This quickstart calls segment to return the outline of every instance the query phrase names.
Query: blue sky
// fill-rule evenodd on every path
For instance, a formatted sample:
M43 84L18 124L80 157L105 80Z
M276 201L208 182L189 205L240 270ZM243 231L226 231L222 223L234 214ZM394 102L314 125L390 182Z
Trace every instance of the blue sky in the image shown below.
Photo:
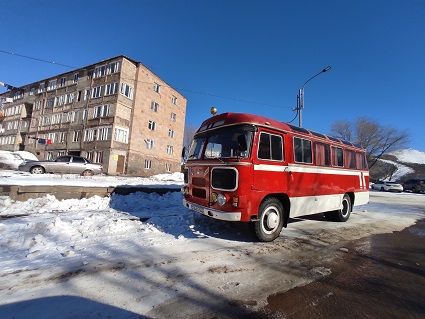
M305 88L305 106L303 114L303 126L324 133L329 133L332 123L338 120L353 120L359 117L367 117L383 125L409 131L412 139L408 146L425 152L424 124L425 111L425 1L421 0L322 0L280 0L181 0L61 1L1 0L2 17L1 50L57 63L46 63L0 52L0 81L16 86L20 86L71 70L60 63L78 68L122 54L146 65L188 99L186 123L197 126L208 116L213 105L221 112L244 112L258 114L286 122L294 119L297 93L305 81L329 65L333 68L309 82ZM0 93L6 91L0 87Z

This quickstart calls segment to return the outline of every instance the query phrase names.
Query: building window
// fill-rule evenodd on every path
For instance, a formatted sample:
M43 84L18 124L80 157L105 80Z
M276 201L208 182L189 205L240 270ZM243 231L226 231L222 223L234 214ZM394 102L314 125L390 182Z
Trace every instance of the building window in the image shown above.
M171 121L175 122L176 120L176 114L172 112L171 111L170 117Z
M115 141L119 142L128 144L128 129L121 128L117 127L115 127L114 132L114 141Z
M66 143L67 137L67 133L65 132L60 132L59 135L59 143Z
M84 141L94 141L96 139L96 135L97 135L96 129L91 128L84 130Z
M154 83L154 87L153 88L155 92L160 93L160 85L158 83Z
M74 74L73 81L73 83L77 83L79 78L79 73L75 73L77 74Z
M74 93L68 93L70 94L66 94L65 100L65 104L68 104L73 103L74 99L74 95L75 97Z
M55 133L48 133L47 140L51 140L51 143L55 143L56 141L57 136L57 132L53 132Z
M55 103L55 98L53 97L48 99L47 98L46 104L46 108L53 108Z
M173 146L171 145L167 145L167 154L172 155L173 153Z
M56 114L52 114L51 119L51 124L60 124L61 122L61 120L62 114L60 113Z
M150 160L145 160L144 163L144 168L147 169L151 169L152 167L152 161Z
M117 93L118 87L118 83L116 82L117 83L112 83L106 84L105 96L108 95L112 95Z
M156 126L156 123L154 121L150 120L149 119L148 128L151 130L155 130Z
M128 85L125 83L121 83L120 92L123 95L130 99L133 99L133 88Z
M34 104L34 110L40 110L43 106L43 101L45 100L37 100L39 101L35 101Z
M32 87L29 94L30 96L34 95L35 88L33 87Z
M97 140L101 141L110 140L111 138L111 127L109 126L105 127L102 127L98 128Z
M84 95L84 100L87 100L90 95L90 90L88 89L86 89Z
M59 96L57 96L55 100L56 100L56 106L60 106L64 105L65 100L65 96L63 95Z
M53 152L52 151L48 151L46 156L46 160L50 160L53 159Z
M91 162L96 163L102 163L103 161L103 151L91 151L87 152L87 157Z
M154 141L150 139L146 139L148 140L145 140L146 144L146 148L149 149L153 149L154 143Z
M107 74L111 74L116 73L120 71L120 67L121 65L120 61L116 61L118 62L114 62L107 65Z
M103 76L106 74L106 65L101 65L103 66L97 66L94 70L93 74L93 78L95 78Z
M48 83L47 91L49 91L55 89L56 89L57 85L57 79L53 80L50 80Z
M165 164L166 170L166 172L171 172L172 164L168 163Z
M75 142L79 142L81 137L81 132L79 131L75 131L74 130L73 135L72 141Z
M177 97L173 96L172 95L172 99L171 99L173 104L176 105L177 103Z
M58 86L63 87L66 85L66 77L62 77L60 81L60 85Z
M98 98L102 96L103 94L103 86L97 86L92 89L92 93L91 98Z
M151 110L155 112L158 112L158 107L159 107L158 103L154 102L155 101L152 101L151 106Z
M84 109L82 115L82 120L86 120L87 119L88 111L87 109Z
M174 131L171 129L169 129L168 132L168 136L172 138L174 138Z
M109 116L109 112L110 108L109 105L100 105L102 106L97 106L94 108L93 117L94 118L106 117Z
M38 91L38 93L43 93L45 89L45 83L40 83Z

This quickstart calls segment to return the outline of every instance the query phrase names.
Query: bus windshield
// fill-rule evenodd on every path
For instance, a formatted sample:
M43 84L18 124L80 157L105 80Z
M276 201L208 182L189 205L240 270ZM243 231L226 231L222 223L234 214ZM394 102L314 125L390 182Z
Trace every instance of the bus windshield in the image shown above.
M189 151L188 160L198 159L205 158L203 159L226 158L248 158L250 154L253 133L255 129L253 126L245 125L240 125L238 126L234 126L221 128L196 135L193 140Z

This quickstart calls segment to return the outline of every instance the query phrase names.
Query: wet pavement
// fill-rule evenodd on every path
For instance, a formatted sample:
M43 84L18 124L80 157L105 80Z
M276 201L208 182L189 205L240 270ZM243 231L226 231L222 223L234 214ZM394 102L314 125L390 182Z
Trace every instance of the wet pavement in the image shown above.
M256 315L251 314L250 318L295 318L299 319L310 318L425 318L425 220L422 220L398 233L375 235L352 242L338 253L338 257L323 266L332 270L331 275L302 287L297 287L284 293L273 295L268 298L268 305L261 312Z

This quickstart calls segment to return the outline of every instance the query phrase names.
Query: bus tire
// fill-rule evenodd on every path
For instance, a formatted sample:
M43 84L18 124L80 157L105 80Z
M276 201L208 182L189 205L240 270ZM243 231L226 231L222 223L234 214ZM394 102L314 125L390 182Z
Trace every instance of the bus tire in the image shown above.
M334 214L334 220L338 222L344 222L348 220L350 216L352 209L352 205L350 197L349 198L348 194L344 194L341 205L342 205L342 208L333 212Z
M262 202L259 207L258 218L254 223L254 228L255 234L258 239L263 242L268 242L272 241L278 237L281 231L283 226L284 214L284 210L281 202L277 198L273 197L266 197Z

